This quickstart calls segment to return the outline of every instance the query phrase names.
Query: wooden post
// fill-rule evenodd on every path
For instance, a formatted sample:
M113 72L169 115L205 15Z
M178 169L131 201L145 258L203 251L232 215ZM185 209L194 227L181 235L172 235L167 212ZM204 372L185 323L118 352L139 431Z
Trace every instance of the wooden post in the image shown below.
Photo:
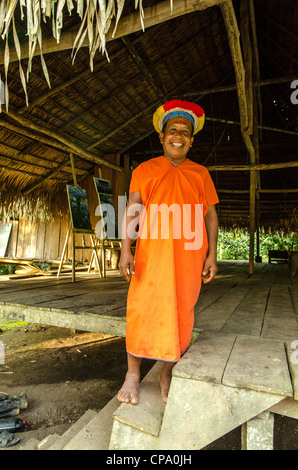
M248 152L250 160L250 165L255 165L256 161L255 153L255 149L250 138L253 127L253 119L254 113L253 108L252 89L252 56L249 32L249 16L247 0L241 1L241 20L243 39L243 46L244 54L247 60L247 71L244 65L240 42L240 35L237 21L232 1L228 0L221 5L221 9L226 26L233 63L235 72L238 98L241 129L242 136ZM250 174L250 233L249 256L249 274L253 274L254 270L254 243L255 221L256 176L255 169L251 169Z
M249 274L253 274L254 272L254 246L255 226L256 206L255 201L256 203L256 173L253 169L250 173L250 224L249 259Z
M124 164L125 182L125 192L129 193L129 185L131 177L130 166L130 159L129 155L125 154L123 155L124 159Z
M61 258L58 269L57 276L58 277L60 276L61 270L63 263L66 251L67 246L70 233L71 227L71 222L69 222L67 233L63 249L62 253Z
M75 232L73 229L72 244L72 282L75 282Z

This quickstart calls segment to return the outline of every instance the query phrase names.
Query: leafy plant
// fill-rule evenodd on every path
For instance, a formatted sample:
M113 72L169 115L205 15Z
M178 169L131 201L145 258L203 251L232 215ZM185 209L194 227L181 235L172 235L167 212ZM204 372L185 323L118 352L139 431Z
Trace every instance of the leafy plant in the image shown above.
M249 233L238 229L229 231L219 230L218 243L218 258L222 259L239 260L237 259L248 260L249 258ZM298 251L298 238L293 234L292 236L286 235L283 232L271 234L265 233L263 230L260 234L260 256L262 257L262 261L268 261L268 251L271 250L294 251ZM256 244L256 240L255 238L254 254L257 255Z

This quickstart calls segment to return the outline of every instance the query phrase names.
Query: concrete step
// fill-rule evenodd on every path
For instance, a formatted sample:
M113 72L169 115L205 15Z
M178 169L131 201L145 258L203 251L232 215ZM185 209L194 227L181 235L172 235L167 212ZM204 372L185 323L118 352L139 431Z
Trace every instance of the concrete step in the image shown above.
M64 448L70 440L79 433L83 427L87 425L98 413L97 412L90 409L89 409L61 436L59 436L56 440L52 442L48 449L49 450L60 450Z
M165 450L199 450L273 406L283 400L283 396L251 390L242 389L221 384L173 376L167 404L161 429L156 449Z
M37 450L37 447L40 442L42 442L35 438L30 438L25 444L20 447L20 450Z
M110 444L110 450L196 450L201 449L284 399L283 395L272 391L241 388L222 383L222 379L231 350L235 343L235 337L230 335L215 335L209 333L199 338L189 349L173 370L172 381L166 406L161 400L158 377L162 363L157 363L147 375L140 385L140 400L137 406L122 404L114 414L114 421Z
M116 396L112 400L83 427L63 448L63 450L108 450L113 421L113 412L120 406Z
M162 363L156 363L140 384L140 391L141 397L138 405L124 404L119 405L119 402L116 396L73 437L63 448L63 450L106 450L115 446L116 435L114 435L112 441L112 447L110 443L113 426L115 422L120 423L129 423L128 425L134 429L142 428L141 430L153 437L158 436L165 406L161 398L158 378L162 367Z
M55 441L61 437L61 436L57 434L50 434L50 435L46 437L41 441L37 444L37 450L48 450L49 448Z
M140 385L140 393L138 406L124 403L120 405L114 413L114 420L109 450L132 450L136 449L143 450L148 450L155 449L156 447L166 405L162 399L158 380L163 364L161 361L156 363L142 381Z

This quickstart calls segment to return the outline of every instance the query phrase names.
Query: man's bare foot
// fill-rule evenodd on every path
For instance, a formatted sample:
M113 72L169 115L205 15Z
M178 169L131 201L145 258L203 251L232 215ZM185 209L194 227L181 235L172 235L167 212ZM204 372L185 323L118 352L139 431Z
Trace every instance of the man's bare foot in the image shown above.
M120 390L117 395L118 400L121 402L126 403L137 404L138 402L139 393L138 389L139 389L140 374L128 371L126 375L126 377L121 389Z
M168 395L171 382L172 374L172 369L170 369L170 370L164 367L159 377L159 383L160 385L162 398L165 403L167 402Z

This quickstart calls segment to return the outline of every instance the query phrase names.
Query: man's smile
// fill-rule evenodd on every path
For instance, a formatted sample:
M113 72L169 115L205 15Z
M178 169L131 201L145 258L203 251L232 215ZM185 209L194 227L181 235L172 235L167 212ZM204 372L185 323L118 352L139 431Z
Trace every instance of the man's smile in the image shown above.
M171 145L175 147L181 147L184 145L182 143L172 142Z

